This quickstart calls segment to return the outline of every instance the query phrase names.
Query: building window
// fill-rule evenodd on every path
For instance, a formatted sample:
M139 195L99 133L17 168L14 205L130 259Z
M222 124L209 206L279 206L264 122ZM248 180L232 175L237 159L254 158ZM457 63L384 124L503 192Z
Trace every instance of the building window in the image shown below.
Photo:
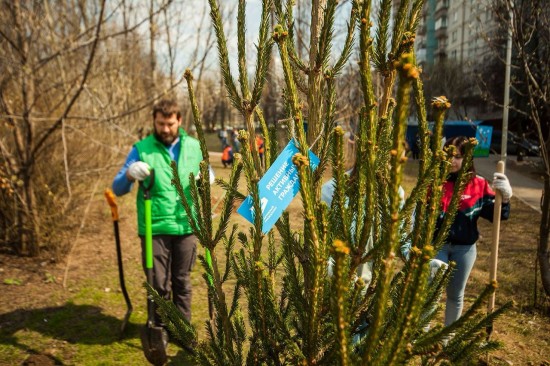
M455 11L453 14L453 23L456 22L457 22L458 18L458 11Z
M447 26L447 19L445 16L436 20L435 25L435 30L437 30L441 28L446 28Z
M457 50L453 50L451 54L452 58L452 59L456 60L457 58Z
M457 31L453 31L452 36L452 42L456 42L457 40Z

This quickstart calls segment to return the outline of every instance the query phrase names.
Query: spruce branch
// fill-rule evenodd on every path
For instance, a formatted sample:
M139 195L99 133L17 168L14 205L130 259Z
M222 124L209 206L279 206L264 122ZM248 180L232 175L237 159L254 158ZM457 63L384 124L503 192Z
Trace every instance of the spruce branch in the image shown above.
M318 52L316 58L314 68L322 71L327 69L329 64L331 52L333 37L334 23L336 7L338 3L338 0L328 0L323 13L323 18L321 30L319 36Z
M396 122L392 132L391 169L389 188L389 205L391 216L388 230L385 235L387 242L382 252L383 260L383 265L376 292L377 301L375 305L372 325L373 329L367 336L366 345L367 350L378 343L382 334L382 323L387 309L385 305L389 293L395 259L395 252L399 243L398 237L399 225L399 189L403 172L403 165L406 160L403 155L403 143L411 89L413 79L418 76L412 63L412 55L404 54L396 66L399 71L400 81L397 93L397 109ZM366 353L363 357L363 362L370 363L373 357L372 353ZM380 356L383 360L390 351L391 347L385 347Z
M229 59L225 34L223 28L222 18L217 0L208 0L211 10L210 14L214 30L216 35L218 48L218 56L225 87L228 93L228 96L232 104L237 110L242 111L242 101L237 90L230 68Z
M346 257L350 254L350 249L343 241L337 240L333 242L333 254L335 259L334 280L334 287L336 290L335 309L336 315L336 322L335 322L338 346L338 353L340 357L340 365L345 366L350 364L350 354L351 348L349 342L349 333L348 335L349 324L346 293L348 289L349 276L346 272L347 265L345 265Z
M231 231L230 235L225 239L224 238L225 256L227 258L231 258L235 245L235 238L238 225L234 224ZM226 264L224 272L221 281L226 283L232 270L232 265L231 267L232 260L226 260Z
M192 81L193 81L193 77L192 73L190 69L186 69L184 75L188 88L188 93L191 106L192 110L194 125L197 133L197 137L200 143L201 150L203 158L209 164L209 155L206 144L203 130L202 126L203 126L200 112L197 103Z
M157 306L157 311L163 322L167 327L171 334L184 344L197 344L197 333L194 328L173 303L169 301L165 301L149 283L145 282L143 285L146 290L148 295ZM200 354L202 350L201 346L196 350Z
M193 231L201 243L208 243L210 238L207 236L207 232L203 224L199 221L200 212L194 208L196 207L200 207L199 196L196 185L192 186L194 183L194 179L190 182L188 190L185 192L181 182L175 160L171 164L173 178L171 183L175 188L181 202L189 219L189 222ZM188 201L192 202L191 206Z
M245 38L246 30L245 14L246 6L246 0L239 0L238 4L237 19L237 39L238 59L239 81L243 102L247 101L252 104L251 99L249 88L248 79L248 73L246 59L246 36ZM242 114L244 105L240 109Z
M412 0L414 1L412 5L411 11L409 15L406 28L405 28L407 33L408 32L412 34L416 34L416 30L418 26L419 22L421 18L421 13L424 7L426 0Z
M270 20L269 16L271 9L273 6L273 0L262 0L262 11L260 23L259 36L257 48L257 57L255 77L251 99L251 105L254 106L258 105L259 103L266 79L267 70L268 70L271 57L273 42L270 36L269 30Z
M276 140L271 138L270 133L261 108L258 105L255 109L255 112L258 117L264 138L264 162L265 170L267 171L271 165L272 160L274 160L275 156L274 151L272 147L272 142Z
M213 239L213 243L217 243L225 235L229 222L232 210L236 200L240 198L237 190L243 166L241 159L240 154L235 154L232 169L228 183L223 182L223 185L226 189L226 194L223 203L223 207L220 216L219 224ZM244 196L240 196L244 199Z
M307 157L309 146L306 141L304 128L303 125L303 117L293 74L289 59L289 55L286 40L288 36L288 32L280 25L276 25L273 35L274 40L278 45L285 78L287 102L293 118L290 130L292 135L296 134L300 152Z
M359 6L358 1L354 1L353 0L349 18L350 20L347 25L347 34L345 42L340 55L332 69L332 75L336 76L340 73L345 65L348 61L353 49L353 45L355 40L354 33L356 27L357 15L359 10Z
M364 1L359 10L358 22L360 30L359 41L359 59L361 83L361 88L363 93L364 105L369 111L377 104L374 95L372 79L372 75L370 68L372 45L373 40L370 35L371 23L370 24L371 1Z
M345 191L347 178L345 172L343 150L343 136L344 132L341 127L337 127L334 129L333 138L332 160L334 183L334 193L332 198L331 211L331 224L330 231L332 233L332 239L340 239L346 242L351 242L350 238L348 235L349 226L346 226L348 214L346 209L347 205L347 199Z
M378 15L378 23L379 27L377 30L374 45L374 54L373 60L376 67L383 75L388 72L387 50L390 30L389 30L392 5L392 0L383 0L380 4Z
M411 6L411 0L402 0L398 9L396 18L394 21L392 35L390 54L388 56L388 60L391 64L394 60L398 60L401 55L399 52L399 48L401 45L403 40L403 36L405 32L405 22Z
M295 47L296 42L294 33L295 25L294 27L293 8L295 0L287 0L285 5L284 12L280 11L278 13L278 23L285 25L288 32L287 46L289 54L290 59L294 67L295 67L301 72L307 74L310 66L299 57ZM279 3L279 7L283 10L279 0L275 1Z
M420 76L413 81L413 86L417 116L419 129L418 133L420 141L419 147L420 151L419 170L418 175L421 176L426 175L426 169L430 164L432 156L431 151L428 147L429 146L428 137L428 126L426 108L424 95L423 84ZM422 71L419 68L419 75Z

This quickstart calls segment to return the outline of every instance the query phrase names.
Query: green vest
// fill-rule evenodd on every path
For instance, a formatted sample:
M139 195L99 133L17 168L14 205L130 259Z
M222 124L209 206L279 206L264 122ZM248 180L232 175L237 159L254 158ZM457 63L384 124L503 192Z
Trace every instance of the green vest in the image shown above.
M152 135L134 144L139 154L140 160L150 165L155 171L155 181L151 191L152 223L152 235L183 235L193 233L187 215L174 186L172 186L171 181L173 176L171 166L171 158L165 146ZM178 172L187 202L191 202L189 183L189 173L199 174L199 165L202 160L202 155L199 141L189 136L180 127L180 151L178 163ZM143 190L139 187L137 195L138 231L139 235L145 235L145 216ZM149 177L144 183L149 185Z

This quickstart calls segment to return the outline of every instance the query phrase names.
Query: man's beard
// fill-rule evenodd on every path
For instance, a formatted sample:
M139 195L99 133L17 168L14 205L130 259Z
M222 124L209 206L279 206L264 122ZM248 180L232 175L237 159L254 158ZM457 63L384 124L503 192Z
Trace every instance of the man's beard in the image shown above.
M154 131L154 135L157 140L167 146L171 145L174 141L178 138L179 134L174 135L170 134L165 134L163 135L159 134L155 129Z

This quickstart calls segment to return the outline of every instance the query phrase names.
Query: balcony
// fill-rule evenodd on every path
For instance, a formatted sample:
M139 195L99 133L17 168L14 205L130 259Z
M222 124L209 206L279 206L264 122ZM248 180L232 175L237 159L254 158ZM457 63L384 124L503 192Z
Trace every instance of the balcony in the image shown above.
M437 11L443 8L448 9L449 7L449 0L437 0L436 5L436 11Z
M447 37L447 29L446 25L442 26L439 26L441 27L437 28L435 33L437 39L446 39Z
M443 17L447 15L447 11L449 7L449 5L448 1L444 0L446 1L439 1L437 4L435 12L435 16L436 18Z

